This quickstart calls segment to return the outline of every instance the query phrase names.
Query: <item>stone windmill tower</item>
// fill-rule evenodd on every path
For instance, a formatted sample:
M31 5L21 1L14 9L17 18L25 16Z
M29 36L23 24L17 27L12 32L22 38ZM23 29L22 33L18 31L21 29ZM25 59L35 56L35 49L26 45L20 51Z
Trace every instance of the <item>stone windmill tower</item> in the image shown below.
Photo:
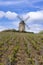
M25 31L25 27L27 26L29 30L29 27L28 26L25 22L29 19L29 16L24 20L18 16L18 17L21 21L19 24L19 31L21 32Z
M25 31L25 25L24 21L23 21L19 23L19 31Z

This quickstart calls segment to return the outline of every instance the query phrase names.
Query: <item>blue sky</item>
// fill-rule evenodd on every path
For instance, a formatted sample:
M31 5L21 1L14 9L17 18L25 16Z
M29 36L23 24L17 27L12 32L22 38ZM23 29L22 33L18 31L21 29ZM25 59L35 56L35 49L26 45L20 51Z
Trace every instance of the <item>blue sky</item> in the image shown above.
M36 33L40 31L41 30L43 30L43 0L0 0L0 31L4 30L5 29L14 29L12 28L17 29L18 29L20 20L19 19L17 16L19 15L22 19L23 16L24 21L29 15L29 19L25 22L30 28L29 30L26 26L26 30L29 31L31 31Z

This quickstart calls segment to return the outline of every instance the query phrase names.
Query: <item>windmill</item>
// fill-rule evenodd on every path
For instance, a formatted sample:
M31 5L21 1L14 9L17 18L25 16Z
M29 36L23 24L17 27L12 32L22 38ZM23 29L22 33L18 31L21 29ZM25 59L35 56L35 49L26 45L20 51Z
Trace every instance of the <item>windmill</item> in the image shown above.
M20 16L16 16L22 21L19 23L19 30L20 32L24 32L25 30L26 25L29 30L29 27L28 26L25 22L29 19L29 15L24 21Z

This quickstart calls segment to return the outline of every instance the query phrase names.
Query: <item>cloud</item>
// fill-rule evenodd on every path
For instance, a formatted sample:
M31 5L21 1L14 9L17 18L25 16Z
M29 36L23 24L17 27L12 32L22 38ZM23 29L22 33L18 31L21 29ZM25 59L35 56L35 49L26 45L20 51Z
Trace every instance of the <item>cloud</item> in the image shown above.
M34 10L36 9L37 10L42 10L43 8L43 0L24 0L26 6L30 8L34 8L31 10L35 9ZM38 5L37 6L37 4L38 4ZM41 5L42 5L42 6L41 7Z
M16 18L17 14L15 12L11 12L9 11L5 13L5 17L9 19L13 19L12 20Z
M38 2L43 1L43 0L30 0L30 2L34 3Z
M3 18L5 14L3 11L0 11L0 18Z
M29 14L31 19L36 19L34 20L39 19L43 19L43 11L38 11L36 12L30 12Z
M38 9L43 9L43 4L40 8L40 5L38 6L37 3L39 3L39 2L43 2L43 0L6 0L6 1L0 1L0 6L14 6L14 7L16 6L16 7L21 8L21 7L23 8L23 7L26 7L27 8L27 7L31 7L31 8L38 8ZM24 2L26 2L24 3ZM14 5L16 5L14 6ZM36 4L36 5L35 5ZM19 6L19 7L18 6Z
M13 12L7 11L9 12L0 11L0 18L4 18L3 17L7 18L11 20L15 19L17 15L15 12Z
M43 10L39 10L41 11L31 12L29 12L25 14L24 14L19 15L25 19L29 16L29 19L34 20L43 20ZM0 11L0 18L4 17L9 19L13 19L18 16L18 14L14 12L9 11L5 12L4 11Z
M26 13L28 14L23 16L25 16L25 18L29 16L29 19L32 20L43 20L43 10L39 11L33 12Z
M0 26L0 31L2 31L8 28L5 28L7 27L2 26Z
M43 30L42 26L38 24L33 24L31 25L30 26L30 30L28 31L32 32L37 33L41 31L42 30Z
M13 21L12 24L14 27L14 28L18 30L19 28L19 22L21 21Z
M25 1L22 0L17 0L19 1L0 1L0 5L6 6L5 5L7 6L12 5L16 5L21 3Z

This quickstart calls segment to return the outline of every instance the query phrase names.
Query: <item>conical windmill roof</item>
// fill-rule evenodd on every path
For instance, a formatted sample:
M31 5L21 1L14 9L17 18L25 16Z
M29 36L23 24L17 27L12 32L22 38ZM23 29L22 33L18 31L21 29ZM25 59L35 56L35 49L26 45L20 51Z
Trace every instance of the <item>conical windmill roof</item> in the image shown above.
M24 21L21 21L20 24L25 24Z

